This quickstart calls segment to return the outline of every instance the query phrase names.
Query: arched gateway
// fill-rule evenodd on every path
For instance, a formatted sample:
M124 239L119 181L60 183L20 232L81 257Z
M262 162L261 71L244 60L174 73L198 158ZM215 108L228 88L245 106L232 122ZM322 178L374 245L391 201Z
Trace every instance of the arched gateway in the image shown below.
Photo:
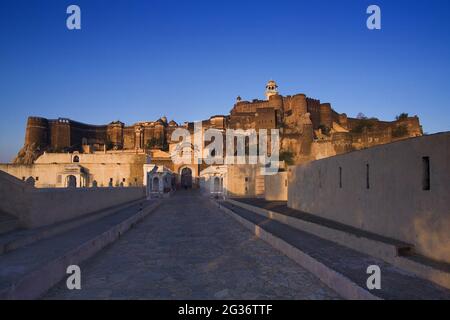
M74 175L71 175L67 176L67 184L66 184L68 188L76 188L77 186L77 180L75 176Z
M186 167L181 170L181 187L186 189L191 188L192 188L192 171L190 168Z

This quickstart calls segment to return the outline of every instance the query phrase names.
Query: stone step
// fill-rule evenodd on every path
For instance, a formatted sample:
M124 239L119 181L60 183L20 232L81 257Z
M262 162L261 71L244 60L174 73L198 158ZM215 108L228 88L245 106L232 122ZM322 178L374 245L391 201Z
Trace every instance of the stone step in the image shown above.
M12 229L8 232L0 235L0 255L4 254L31 244L38 241L54 236L80 226L94 221L129 207L143 202L143 199L140 199L126 203L96 212L91 213L81 217L58 223L49 226L45 226L33 229Z
M373 255L394 256L404 254L412 249L412 245L382 236L316 216L296 210L287 207L287 202L283 201L268 201L264 199L246 198L236 199L226 200L234 205L247 209L263 216L289 225L293 227L339 243L360 251L371 254L366 250L373 250Z
M0 300L7 299L37 299L67 276L66 271L69 265L78 265L98 252L106 246L118 239L121 235L143 219L151 212L159 206L161 200L152 200L132 205L104 217L57 235L36 242L0 256Z
M240 222L257 236L282 252L306 269L313 273L328 286L346 299L450 299L450 290L405 271L382 260L360 252L301 230L228 202L211 200L222 210ZM369 276L366 269L374 264L381 269L381 289L375 289L371 290L367 288L367 280Z
M432 261L415 253L412 245L397 240L382 236L356 228L287 207L287 202L283 201L269 201L262 199L228 199L228 202L236 206L249 210L262 216L279 222L300 230L337 243L360 252L383 260L386 262L413 273L427 280L432 281L439 285L450 289L450 267L448 264Z

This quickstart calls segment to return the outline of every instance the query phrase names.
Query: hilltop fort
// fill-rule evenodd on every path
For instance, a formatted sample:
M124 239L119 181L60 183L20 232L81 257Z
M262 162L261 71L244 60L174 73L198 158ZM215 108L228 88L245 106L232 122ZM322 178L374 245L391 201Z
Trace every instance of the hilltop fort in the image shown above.
M391 142L401 139L423 135L418 116L410 117L406 114L399 115L396 120L390 122L361 116L357 118L350 118L344 113L339 113L332 108L331 104L299 94L284 96L279 94L276 82L272 80L266 84L265 100L254 99L248 102L239 97L228 115L215 115L202 122L204 129L215 128L221 130L230 129L280 129L281 143L280 157L290 164L300 164L305 162ZM27 122L25 143L13 163L18 164L32 164L42 153L65 153L69 152L92 153L99 151L124 151L137 150L141 151L152 150L169 151L171 133L177 128L182 127L193 131L193 123L178 124L163 117L155 121L139 122L128 126L118 120L105 125L90 125L63 118L52 120L39 117L29 117Z

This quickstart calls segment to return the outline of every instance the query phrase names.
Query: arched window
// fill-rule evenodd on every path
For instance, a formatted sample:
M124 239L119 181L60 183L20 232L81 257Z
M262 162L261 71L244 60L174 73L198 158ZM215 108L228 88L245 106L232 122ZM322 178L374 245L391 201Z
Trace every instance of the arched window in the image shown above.
M154 192L158 192L159 190L159 179L158 177L154 177L152 180L152 191Z
M73 163L79 163L79 156L74 156L73 159Z

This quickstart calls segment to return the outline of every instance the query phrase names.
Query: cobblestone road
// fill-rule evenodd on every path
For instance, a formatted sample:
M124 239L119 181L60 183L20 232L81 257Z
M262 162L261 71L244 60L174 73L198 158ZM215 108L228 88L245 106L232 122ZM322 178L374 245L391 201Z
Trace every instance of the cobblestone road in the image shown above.
M82 289L78 291L70 291L66 289L64 281L48 292L44 299L337 299L337 295L314 276L261 240L254 237L250 232L229 216L213 207L209 202L192 191L183 191L166 200L158 209L120 239L81 266L82 278Z

